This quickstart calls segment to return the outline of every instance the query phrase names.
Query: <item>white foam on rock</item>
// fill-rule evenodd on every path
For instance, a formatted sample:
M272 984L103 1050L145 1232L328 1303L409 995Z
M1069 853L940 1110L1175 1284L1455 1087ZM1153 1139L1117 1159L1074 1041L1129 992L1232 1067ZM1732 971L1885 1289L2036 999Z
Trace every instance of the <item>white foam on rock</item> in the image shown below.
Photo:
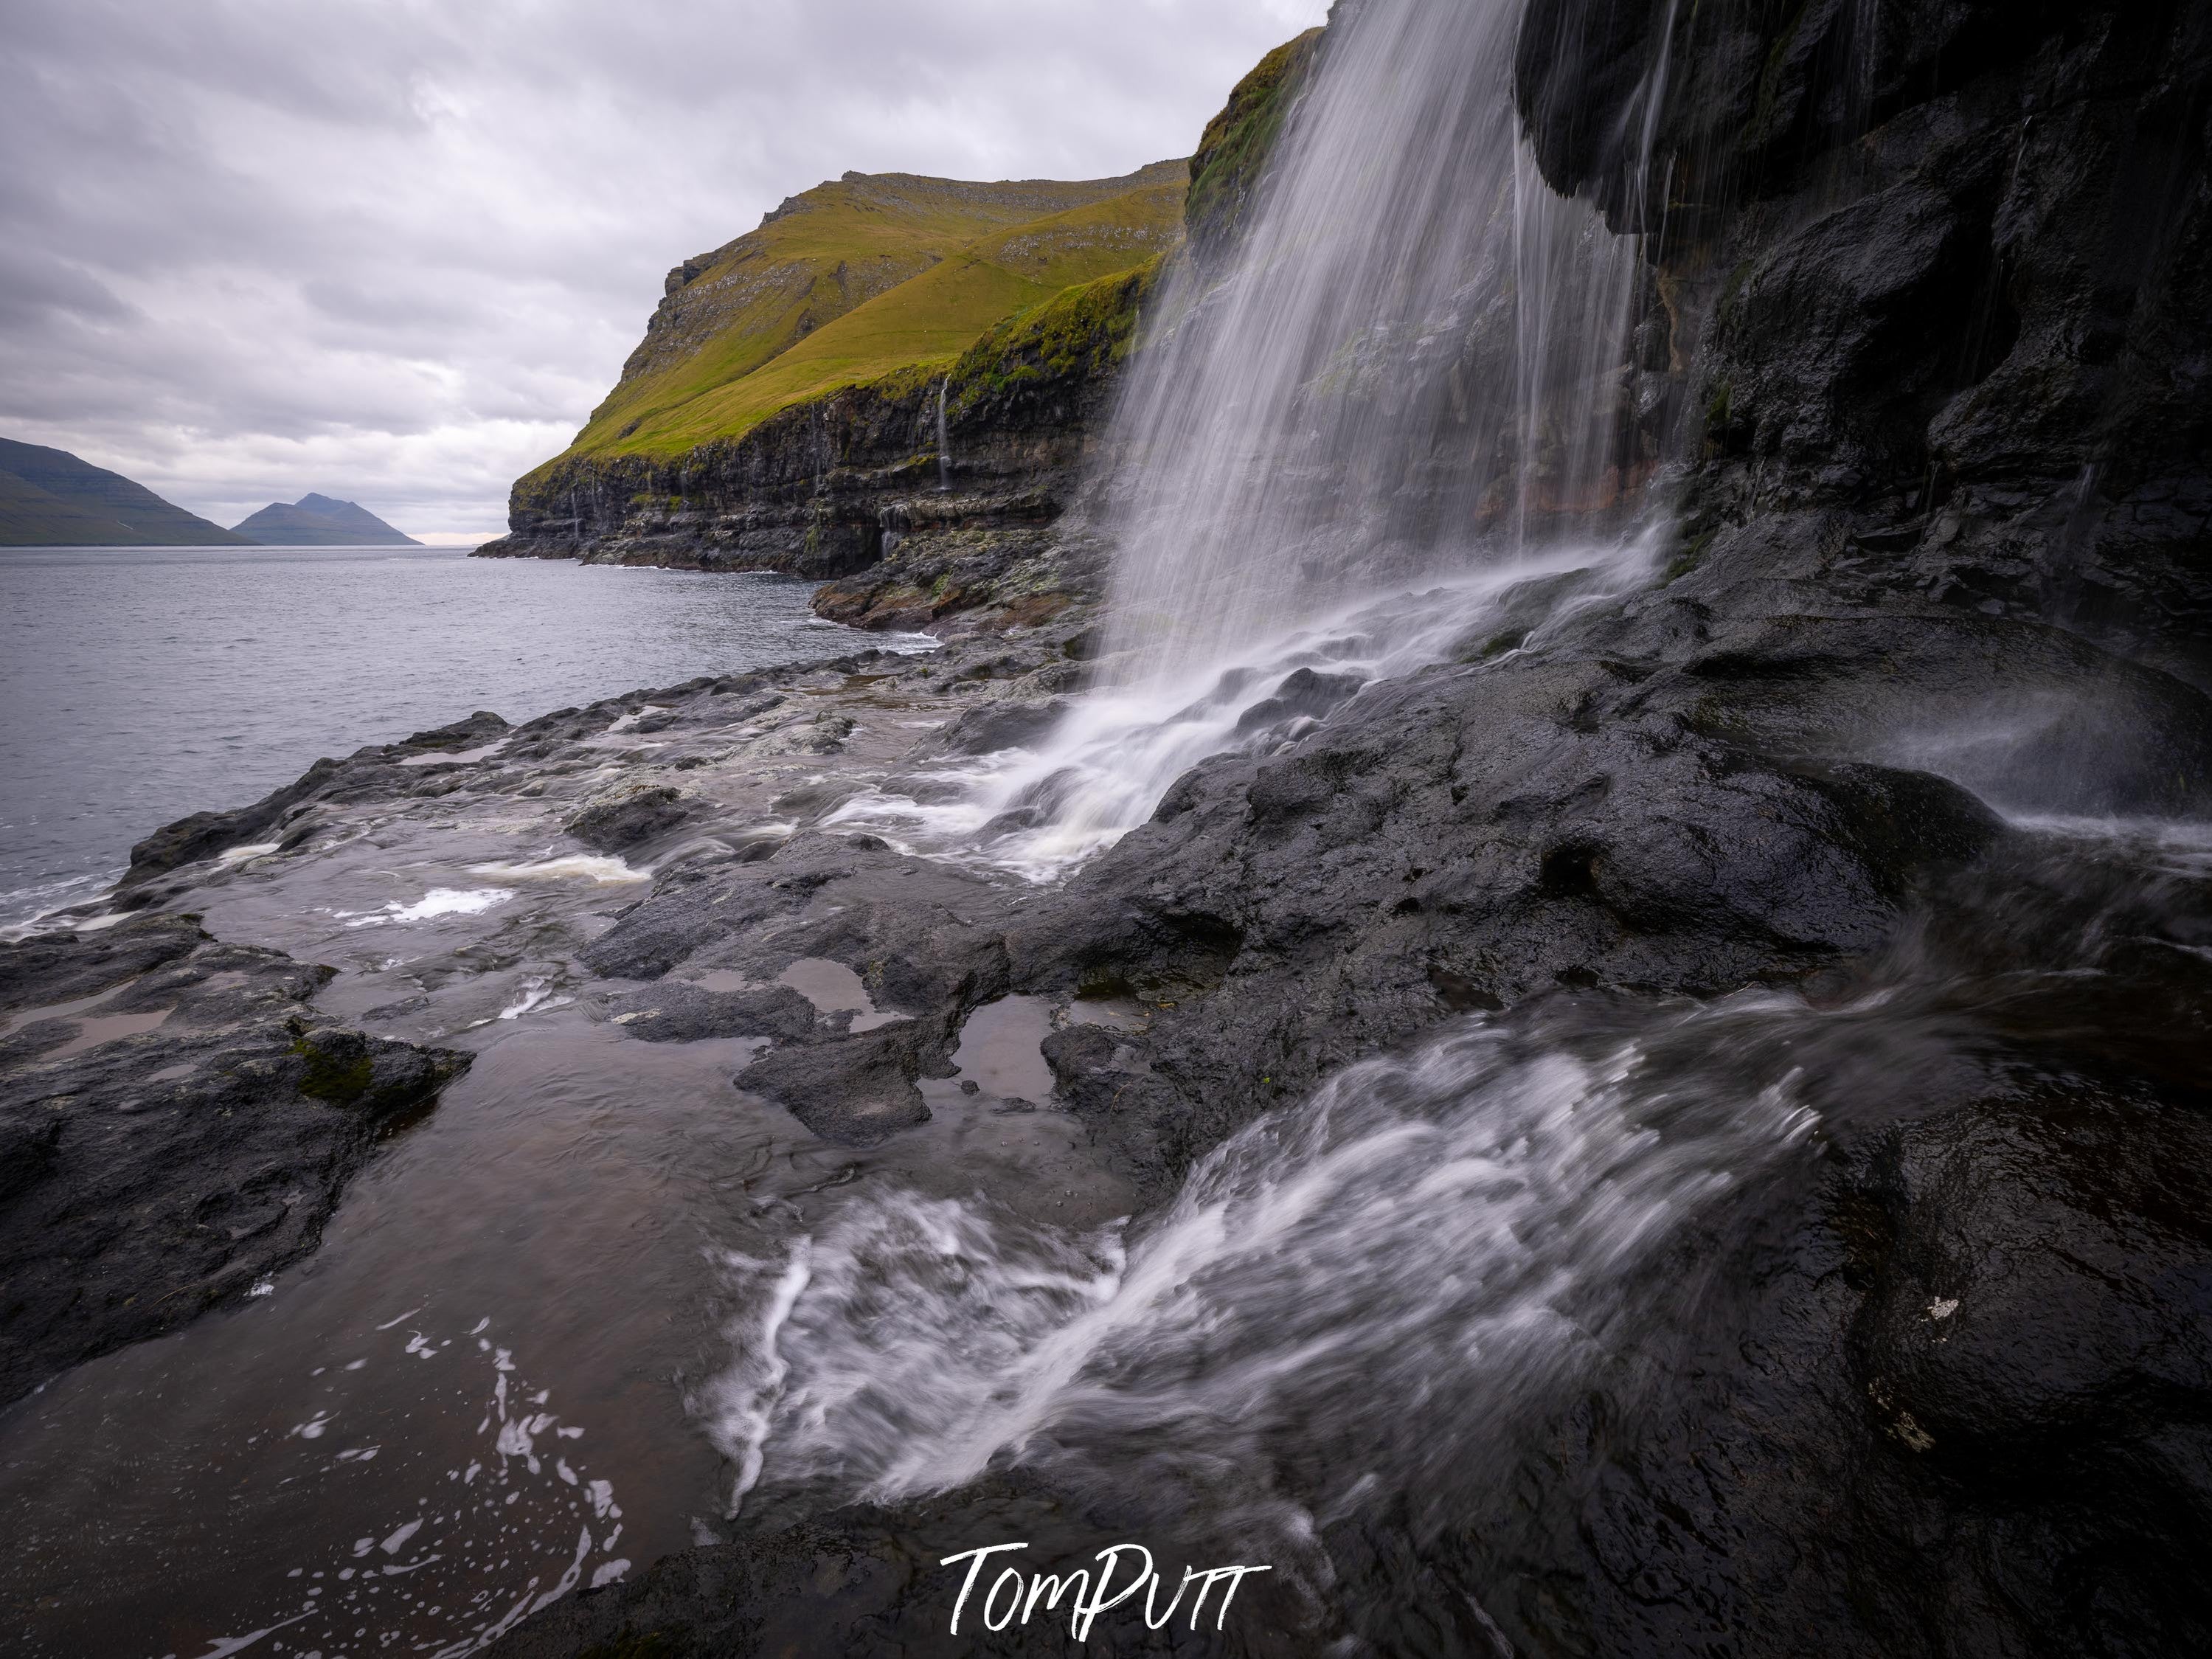
M1644 1036L1685 1053L1787 1025L1801 1006L1764 994L1686 1014L1659 1010L1643 1037L1598 1036L1576 1052L1525 1047L1498 1027L1460 1021L1408 1054L1364 1060L1230 1138L1193 1170L1176 1200L1142 1231L1042 1226L990 1204L884 1188L847 1205L776 1258L721 1255L740 1313L728 1330L734 1363L690 1402L748 1490L808 1491L814 1500L888 1502L959 1487L1007 1459L1054 1463L1083 1484L1126 1478L1131 1436L1142 1433L1146 1469L1179 1470L1203 1486L1207 1469L1272 1468L1283 1443L1360 1400L1376 1455L1418 1465L1431 1443L1465 1431L1467 1456L1519 1401L1546 1400L1634 1337L1643 1304L1624 1289L1709 1202L1807 1152L1816 1121L1792 1073L1771 1079L1717 1066L1691 1080L1650 1060ZM1354 1501L1362 1472L1348 1465L1331 1500Z
M650 881L652 871L635 869L619 857L587 854L574 854L532 862L517 863L495 862L469 866L469 873L495 879L519 881L584 880L597 884L623 884Z
M514 898L512 890L499 889L465 890L434 888L413 905L391 901L380 911L368 913L337 912L349 929L390 924L409 924L451 916L479 915Z
M859 790L823 819L823 829L867 830L903 854L1007 872L1037 884L1055 882L1150 818L1176 781L1209 757L1236 750L1261 759L1302 739L1336 705L1301 712L1297 676L1336 685L1385 682L1485 650L1499 654L1535 647L1582 611L1627 592L1647 580L1661 543L1648 532L1614 544L1553 548L1419 589L1376 596L1244 647L1228 659L1141 683L1100 688L1073 702L1056 725L1025 746L928 761L914 774Z

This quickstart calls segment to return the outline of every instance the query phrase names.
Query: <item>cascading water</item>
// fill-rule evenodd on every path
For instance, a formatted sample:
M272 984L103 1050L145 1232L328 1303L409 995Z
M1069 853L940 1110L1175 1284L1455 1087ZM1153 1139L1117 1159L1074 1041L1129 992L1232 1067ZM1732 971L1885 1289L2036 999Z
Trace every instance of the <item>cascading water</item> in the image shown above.
M1138 1528L1211 1528L1325 1588L1334 1569L1322 1534L1357 1516L1428 1538L1518 1499L1514 1471L1558 1457L1556 1413L1587 1396L1601 1418L1638 1411L1644 1388L1694 1365L1702 1321L1729 1331L1763 1285L1740 1264L1775 1219L1832 1202L1833 1144L1887 1122L1898 1098L1966 1099L2081 1090L2081 1074L2018 1041L2111 1002L2111 1029L2177 1024L2165 966L2142 947L2166 918L2178 940L2200 933L2212 888L2204 830L2066 822L2021 825L2021 840L1826 999L1762 989L1706 1004L1618 994L1569 995L1447 1024L1406 1051L1357 1062L1301 1100L1269 1111L1204 1158L1164 1211L1091 1231L1039 1224L993 1201L868 1189L781 1252L722 1259L742 1310L729 1329L738 1359L691 1403L733 1466L732 1507L771 1516L860 1499L890 1504L957 1489L1018 1465Z
M1520 137L1510 85L1518 0L1366 0L1341 7L1227 272L1185 260L1167 284L1115 420L1106 520L1119 549L1104 679L1033 746L951 760L848 801L830 821L871 828L909 848L1053 879L1148 817L1173 779L1212 754L1290 744L1365 684L1444 662L1539 647L1568 617L1643 580L1656 540L1629 415L1630 338L1642 270L1640 248L1542 184ZM728 1258L743 1304L736 1366L694 1401L736 1464L735 1499L811 1486L886 1498L956 1486L1042 1443L1096 1470L1127 1456L1208 1492L1208 1506L1285 1518L1248 1476L1279 1451L1286 1424L1327 1419L1326 1398L1352 1385L1414 1399L1450 1385L1462 1425L1495 1425L1523 1397L1589 1362L1639 1316L1620 1296L1624 1279L1717 1193L1795 1153L1813 1121L1787 1073L1680 1093L1662 1085L1641 1039L1613 1032L1571 1053L1471 1024L1405 1058L1364 1064L1218 1149L1145 1235L1071 1233L1013 1222L981 1206L895 1194L860 1204L784 1259ZM1397 1483L1433 1449L1420 1429L1404 1444L1364 1443L1340 1465Z
M1644 265L1636 240L1609 234L1596 211L1545 187L1521 138L1510 86L1519 0L1367 0L1340 7L1309 88L1290 114L1230 270L1182 260L1167 283L1115 420L1103 523L1117 546L1103 688L1036 745L889 784L839 814L913 851L979 860L1047 880L1146 820L1175 778L1210 753L1283 741L1285 719L1322 712L1297 674L1322 674L1340 686L1445 659L1524 578L1588 569L1590 587L1615 592L1648 568L1649 538L1638 535L1649 468L1631 422L1630 340Z
M691 1401L732 1466L731 1503L754 1523L859 1499L897 1503L1022 1470L1116 1524L1248 1539L1321 1587L1365 1522L1423 1547L1449 1528L1471 1559L1486 1521L1576 1475L1577 1447L1700 1370L1700 1340L1741 1348L1759 1284L1752 1237L1833 1196L1830 1128L1854 1136L1917 1108L2095 1091L2032 1041L2062 1018L2179 1026L2165 949L2201 962L2211 932L2149 920L2206 913L2203 834L2050 820L2014 824L2015 867L1960 878L1990 890L1936 904L1846 990L1747 993L1714 1005L1568 994L1445 1026L1265 1112L1200 1160L1164 1209L1102 1229L1058 1228L991 1201L871 1186L779 1250L727 1255L734 1363ZM1186 263L1168 283L1117 415L1106 520L1119 547L1102 682L1028 746L945 758L849 800L834 817L918 851L1053 880L1150 817L1176 779L1212 755L1291 747L1373 681L1542 650L1577 614L1642 582L1664 532L1634 380L1642 249L1544 187L1519 140L1508 76L1521 7L1512 0L1345 0L1226 273ZM1665 234L1644 189L1668 59L1662 48L1613 134L1636 222ZM1282 1022L1303 1038L1330 1016L1292 1007ZM1908 1416L1887 1431L1917 1453L1925 1436ZM1932 1333L1960 1304L1939 1299L1919 1315ZM1306 948L1278 913L1276 951ZM1246 1121L1236 1102L1194 1104Z
M1600 549L1567 544L1358 603L1178 672L1166 669L1133 684L1101 688L1076 701L1038 745L943 760L854 795L830 817L830 824L866 827L906 850L1007 871L1041 884L1059 878L1148 818L1173 781L1207 757L1234 750L1261 755L1297 739L1361 686L1513 641L1513 649L1533 649L1581 609L1625 592L1645 576L1655 538L1647 534Z
M1374 0L1340 12L1310 88L1287 122L1234 265L1225 277L1187 260L1169 283L1118 417L1109 525L1121 548L1110 627L1125 680L1146 681L1182 662L1213 662L1289 625L1407 576L1516 556L1569 524L1577 538L1607 527L1632 482L1617 417L1640 257L1634 240L1609 234L1592 210L1549 191L1526 156L1511 97L1510 68L1522 7L1510 0L1449 5Z
M1027 1224L975 1202L891 1194L854 1206L784 1261L727 1260L752 1311L734 1335L746 1358L696 1403L735 1462L739 1503L764 1475L784 1489L811 1484L884 1502L967 1484L1009 1455L1058 1463L1079 1486L1139 1466L1198 1504L1279 1540L1300 1530L1294 1510L1343 1499L1364 1480L1403 1493L1447 1448L1462 1480L1516 1413L1632 1337L1666 1299L1634 1282L1684 1225L1721 1194L1804 1156L1815 1121L1796 1069L1765 1054L1741 1066L1699 1066L1717 1042L1771 1047L1802 1007L1765 994L1708 1010L1674 1009L1630 1036L1595 1014L1582 1030L1529 1036L1469 1020L1408 1055L1358 1064L1301 1103L1265 1117L1205 1159L1170 1209L1133 1237L1120 1224L1089 1235ZM1304 1436L1322 1478L1288 1500L1265 1477ZM1426 1401L1420 1413L1341 1412L1339 1401Z
M950 380L943 380L939 386L936 409L939 482L939 492L949 492L951 487L951 463L947 405Z

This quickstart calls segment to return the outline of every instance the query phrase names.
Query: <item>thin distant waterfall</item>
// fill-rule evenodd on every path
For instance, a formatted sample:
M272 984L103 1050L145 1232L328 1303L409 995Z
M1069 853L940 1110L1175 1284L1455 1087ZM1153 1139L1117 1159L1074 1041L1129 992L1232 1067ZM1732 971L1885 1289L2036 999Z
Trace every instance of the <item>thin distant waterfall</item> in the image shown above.
M949 492L951 487L949 430L947 414L948 379L940 380L937 401L936 419L940 492Z
M1640 255L1633 239L1608 234L1594 210L1549 191L1522 143L1510 82L1521 0L1360 0L1340 5L1310 82L1285 127L1231 271L1185 265L1168 283L1117 415L1107 520L1120 544L1112 646L1123 652L1125 684L1226 658L1243 645L1389 582L1516 555L1566 520L1587 538L1595 519L1620 514L1636 482L1619 444Z

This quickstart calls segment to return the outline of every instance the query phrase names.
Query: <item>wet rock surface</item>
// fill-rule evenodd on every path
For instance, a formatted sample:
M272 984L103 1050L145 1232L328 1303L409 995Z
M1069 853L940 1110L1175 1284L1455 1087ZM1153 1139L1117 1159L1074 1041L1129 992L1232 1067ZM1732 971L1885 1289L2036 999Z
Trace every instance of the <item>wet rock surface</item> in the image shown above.
M1662 1654L2185 1655L2212 1644L2200 1562L2212 1543L2211 1208L2212 900L2201 855L2051 854L2037 816L2203 817L2212 798L2204 635L2205 7L2044 9L1608 6L1543 0L1522 33L1522 109L1555 185L1601 190L1607 141L1671 17L1677 63L1656 148L1676 185L1606 204L1624 224L1644 200L1680 204L1658 271L1668 335L1640 367L1683 443L1684 530L1638 592L1559 620L1573 580L1533 583L1446 663L1380 684L1301 669L1230 749L1187 772L1146 823L1057 889L899 848L838 815L872 788L949 788L935 763L1035 741L1092 674L1098 550L1040 514L917 516L823 592L829 615L951 639L927 659L869 653L781 675L736 675L355 755L240 813L189 820L149 842L125 902L161 911L325 855L363 822L477 823L542 860L617 850L652 880L597 912L565 985L637 1043L756 1040L735 1085L836 1146L891 1146L934 1131L965 1023L1009 994L1053 1011L1039 1053L1096 1165L1158 1212L1208 1151L1345 1066L1477 1015L1516 1030L1587 1004L1662 1009L1747 993L1790 1000L1804 1024L1773 1073L1826 1078L1816 1157L1712 1205L1634 1285L1656 1314L1592 1378L1382 1507L1313 1518L1325 1593L1254 1603L1225 1650ZM950 1638L945 1553L1035 1534L1075 1547L1189 1519L1002 1474L893 1511L744 1511L737 1537L547 1608L495 1650L514 1654L1000 1651ZM0 994L60 1001L136 977L118 1014L216 995L176 964L252 956L273 999L234 1039L301 1107L359 1123L302 1089L313 1079L428 1075L443 1061L291 1018L315 973L155 918L0 957ZM124 1119L181 1052L168 1025L64 1060L35 1024L6 1038L9 1087L51 1076ZM69 1128L13 1103L0 1123L6 1226L70 1168ZM228 1296L310 1235L276 1199L178 1278ZM1820 91L1849 15L1878 20L1863 98ZM1199 1638L1101 1626L1107 1651L1187 1651ZM886 443L913 449L920 408L883 414ZM1111 1024L1073 1018L1079 1000L1131 1010ZM198 860L276 843L235 871ZM824 963L863 994L823 995Z
M683 824L697 809L696 803L687 802L677 788L663 786L641 788L586 809L563 825L567 832L588 847L606 853L621 853L653 840Z
M70 1364L173 1328L206 1310L246 1298L269 1277L312 1251L349 1180L382 1136L427 1106L467 1062L462 1054L362 1035L309 1007L329 973L270 951L219 944L188 917L155 916L94 934L39 938L0 948L7 1035L0 1040L0 1265L6 1303L0 1338L0 1399L11 1401Z
M1660 7L1537 0L1520 34L1520 98L1545 174L1559 188L1595 192L1623 227L1670 204L1662 266L1683 420L1698 444L1679 589L1707 603L1750 578L1815 580L1836 596L2051 623L2204 685L2207 404L2200 388L2212 311L2200 249L2212 228L2205 166L2212 21L2191 2L2068 10L1966 3L1930 7ZM1643 172L1621 137L1647 128L1616 118L1662 50L1674 65Z
M1920 1632L1984 1620L1990 1651L2185 1651L2197 1617L2185 1575L2144 1569L2106 1628L2149 1633L2086 1648L2112 1556L2166 1562L2192 1537L2199 1488L2180 1456L2206 1401L2196 1364L2199 1096L2212 927L2198 876L2052 866L1971 793L1886 739L1905 708L1929 720L2050 700L2050 773L2078 781L2069 801L2201 799L2203 695L2042 623L1857 609L1791 584L1746 591L1724 611L1662 588L1545 629L1538 649L1470 638L1462 662L1356 688L1316 671L1279 687L1279 714L1171 788L1152 820L1056 890L906 852L836 816L867 787L926 789L934 767L1038 736L1088 672L1085 607L1030 627L1003 615L927 658L868 653L811 669L693 682L429 747L375 749L318 769L283 809L307 830L276 852L183 866L139 884L156 913L95 933L25 940L0 967L10 998L88 995L206 943L159 907L216 900L346 853L354 823L496 824L509 870L590 848L568 825L607 799L696 802L623 850L651 882L615 890L568 987L629 1042L753 1042L736 1088L835 1146L887 1147L929 1131L970 1017L1011 994L1055 1011L1039 1053L1094 1162L1158 1206L1208 1149L1349 1060L1491 1010L1510 1020L1574 996L1719 996L1755 984L1844 1007L1871 985L2009 985L1992 1025L1985 993L1957 992L1988 1064L1891 1079L1869 1061L1820 1172L1717 1213L1684 1248L1714 1293L1563 1416L1502 1433L1500 1489L1534 1495L1512 1512L1370 1514L1322 1532L1336 1592L1253 1603L1224 1638L1232 1651L1321 1652L1351 1632L1382 1648L1578 1652L1922 1651ZM1072 1560L1127 1530L1167 1548L1177 1522L1062 1489L988 1486L885 1512L748 1516L735 1543L684 1554L544 1612L501 1651L774 1652L792 1629L855 1654L940 1640L952 1586L933 1557L1040 1530ZM179 1058L167 1029L97 1050L134 1092ZM61 1143L10 1117L8 1168L41 1172ZM385 1027L434 1041L398 1002ZM1077 1000L1124 1011L1103 1024L1074 1018ZM1925 988L1926 1019L1965 1018Z
M562 1603L490 1650L506 1659L546 1659L581 1653L659 1653L740 1659L796 1651L827 1655L1024 1655L1063 1650L1070 1645L1074 1586L1064 1583L1056 1607L1041 1596L1029 1622L994 1632L981 1611L996 1571L987 1571L951 1629L966 1565L943 1566L945 1557L977 1547L977 1540L1028 1544L1020 1555L994 1557L992 1569L1018 1560L1025 1574L1097 1572L1097 1550L1123 1517L1093 1512L1021 1475L981 1482L980 1490L893 1511L863 1506L763 1536L744 1547L700 1550L670 1559L639 1585L586 1594ZM1099 1613L1082 1646L1108 1655L1170 1655L1204 1650L1234 1655L1320 1653L1309 1607L1284 1583L1257 1577L1240 1582L1224 1621L1219 1589L1194 1618L1194 1593L1186 1587L1178 1609L1148 1629L1141 1595ZM1166 1581L1153 1597L1154 1615L1165 1613L1186 1563L1203 1568L1237 1560L1234 1540L1199 1533L1154 1551L1155 1569ZM1133 1556L1120 1565L1120 1589L1140 1571Z
M1494 1509L1324 1531L1356 1632L1383 1651L2182 1655L2206 1645L2212 1608L2190 1565L2212 1541L2205 1297L2204 893L2201 872L2122 893L2098 871L2043 872L1978 795L2021 811L2202 817L2212 792L2212 709L2204 698L2203 348L2207 11L2192 4L2022 16L2014 10L1535 5L1522 38L1523 104L1553 181L1594 188L1667 19L1678 64L1655 152L1678 212L1662 270L1677 366L1698 365L1671 406L1692 440L1684 533L1652 592L1524 654L1517 631L1471 644L1468 660L1345 698L1302 686L1320 726L1286 744L1205 763L1169 793L1153 821L1006 927L1006 988L1136 998L1142 1030L1067 1026L1042 1051L1101 1153L1157 1201L1210 1146L1348 1060L1468 1011L1534 1006L1583 987L1705 996L1765 982L1840 1006L1869 982L1918 984L1927 1022L1964 1022L1973 1066L1869 1073L1814 1175L1721 1212L1682 1251L1711 1297L1587 1395L1510 1440ZM752 1571L708 1551L548 1618L547 1653L621 1639L703 1640L702 1573ZM838 1556L848 1538L789 1533L764 1547ZM1863 94L1832 91L1836 58L1864 52ZM1275 1635L1279 1651L1322 1642L1324 1620ZM1900 937L1941 966L1898 967Z

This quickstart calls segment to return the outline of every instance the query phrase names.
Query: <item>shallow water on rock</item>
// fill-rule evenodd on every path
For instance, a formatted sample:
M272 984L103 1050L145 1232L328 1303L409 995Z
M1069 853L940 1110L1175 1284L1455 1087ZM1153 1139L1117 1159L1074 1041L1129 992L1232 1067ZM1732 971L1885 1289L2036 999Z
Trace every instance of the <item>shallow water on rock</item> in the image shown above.
M433 1109L395 1133L348 1192L315 1255L258 1285L245 1304L73 1369L0 1413L0 1498L18 1525L0 1563L0 1645L27 1654L232 1652L309 1653L471 1651L536 1606L727 1530L732 1465L700 1425L694 1395L731 1366L732 1260L769 1257L879 1189L955 1200L990 1190L1032 1215L1095 1228L1134 1202L1083 1150L1081 1127L1036 1091L1029 1111L950 1080L930 1121L872 1150L832 1145L739 1085L764 1044L747 1036L649 1042L610 1012L633 982L600 979L580 958L672 857L720 857L792 827L764 816L776 793L841 763L802 745L782 754L777 722L811 733L816 709L804 694L787 710L739 698L720 724L709 711L653 752L717 756L750 741L773 751L672 775L718 797L713 825L696 838L618 856L574 851L557 827L574 805L532 791L599 780L590 757L518 773L490 756L453 763L461 788L418 802L382 796L331 808L313 835L283 850L257 845L192 867L187 903L220 938L262 940L337 970L317 1009L371 1030L468 1050L476 1060ZM826 1034L912 1018L876 1005L850 965L795 951L781 977L816 1004ZM978 1017L986 1080L1036 1081L1040 1026L1026 998ZM109 1039L102 1010L122 987L5 1017L76 1025L74 1044ZM845 739L857 765L909 738L873 720ZM628 732L580 740L586 757L630 754ZM756 985L732 969L690 972L702 991ZM149 1060L149 1097L182 1069ZM849 683L835 673L804 683L830 692Z
M0 1418L0 1497L18 1526L0 1566L0 1613L15 1653L202 1653L268 1629L271 1651L469 1651L544 1601L726 1531L729 1466L688 1409L688 1393L732 1363L724 1322L732 1260L780 1257L790 1240L876 1194L1026 1192L1088 1227L1129 1202L1079 1153L1079 1131L1058 1112L1004 1115L989 1096L941 1099L933 1121L871 1152L832 1146L736 1086L758 1045L744 1039L648 1044L568 1006L465 1034L477 1064L357 1182L315 1255L259 1287L246 1306L70 1370Z

